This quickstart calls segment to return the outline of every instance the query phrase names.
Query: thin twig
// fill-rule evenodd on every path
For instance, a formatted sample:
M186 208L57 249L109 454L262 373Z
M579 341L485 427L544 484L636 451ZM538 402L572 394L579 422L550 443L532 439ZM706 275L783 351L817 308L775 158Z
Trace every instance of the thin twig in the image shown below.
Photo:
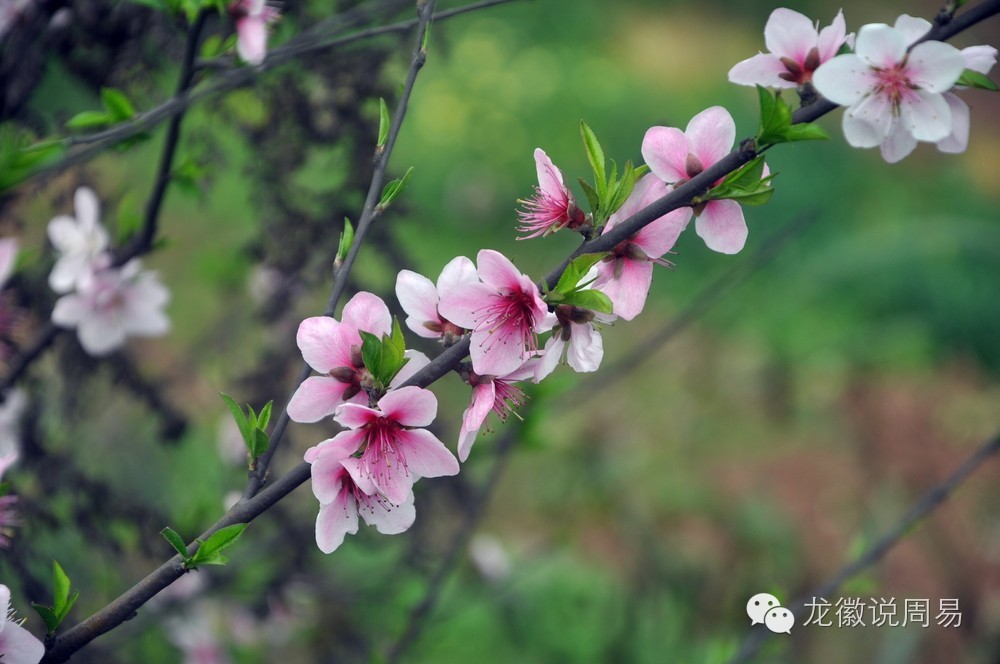
M952 473L941 482L928 489L909 510L878 540L856 559L845 565L825 582L788 606L796 618L801 618L809 600L829 595L849 579L879 561L919 523L939 506L982 465L1000 451L1000 433L981 446ZM750 660L773 633L761 624L743 642L740 649L729 664L741 664Z

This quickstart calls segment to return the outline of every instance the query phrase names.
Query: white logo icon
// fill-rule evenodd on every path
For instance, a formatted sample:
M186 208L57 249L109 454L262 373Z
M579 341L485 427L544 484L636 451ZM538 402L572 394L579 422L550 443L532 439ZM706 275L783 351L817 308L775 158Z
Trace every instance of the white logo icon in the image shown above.
M790 633L790 629L794 625L795 619L791 611L782 607L776 597L767 593L758 593L748 600L746 609L752 625L763 623L774 633Z

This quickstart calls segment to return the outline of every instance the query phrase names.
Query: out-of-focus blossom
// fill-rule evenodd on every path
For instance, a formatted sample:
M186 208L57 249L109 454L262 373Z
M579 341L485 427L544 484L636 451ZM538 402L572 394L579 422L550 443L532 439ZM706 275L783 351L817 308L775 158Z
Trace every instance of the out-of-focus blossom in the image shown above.
M252 65L260 65L266 57L267 49L267 37L268 25L277 21L280 17L280 13L276 8L267 5L266 0L238 0L230 5L229 11L235 22L237 35L237 52L241 59Z
M651 284L654 263L670 267L670 262L662 258L674 245L691 218L691 208L683 207L668 213L642 228L634 235L614 247L606 258L597 264L597 278L592 287L608 296L612 300L614 314L626 320L633 320L643 309ZM668 188L656 174L647 174L638 181L629 197L618 211L611 215L602 233L607 233L617 225L654 201L666 195Z
M735 123L729 112L719 105L703 111L692 118L685 131L672 127L653 127L646 131L642 146L642 154L652 173L667 183L676 185L694 177L717 162L729 153L735 140ZM727 254L737 254L745 245L747 229L741 206L733 200L711 200L693 209L696 219L696 231L710 249Z
M896 27L880 24L863 25L857 36L855 53L837 56L821 66L814 74L815 88L829 100L848 107L843 115L843 130L848 143L855 147L881 147L882 156L890 163L897 162L913 151L918 141L939 142L952 134L953 116L948 102L943 96L958 80L965 68L965 59L958 49L944 42L926 41L909 48L913 34L911 17L901 18Z
M224 643L220 637L227 632L223 613L226 609L214 602L202 601L195 604L184 616L168 619L165 623L167 638L183 653L183 664L228 664L232 661L229 656Z
M18 622L14 622L11 606L11 594L9 589L6 585L0 584L0 606L5 610L0 618L0 660L5 664L37 664L44 655L44 645Z
M58 293L65 293L74 289L80 281L87 279L94 271L108 266L109 260L107 253L109 238L99 219L100 205L96 194L89 187L81 187L76 190L74 197L76 217L61 215L52 219L48 225L47 232L50 241L60 255L55 264L49 277L50 287Z
M487 581L498 582L507 578L512 570L510 558L503 546L501 541L496 537L488 534L477 534L471 540L468 548L470 560L475 568Z
M63 328L76 328L81 345L88 353L95 356L106 355L123 344L128 336L159 336L169 331L170 323L163 310L169 299L169 291L162 285L154 272L144 271L138 259L133 259L121 268L109 268L88 274L76 284L76 292L62 297L57 301L52 314L52 321Z
M794 88L810 82L814 71L822 64L834 57L845 42L852 43L854 39L846 34L846 26L842 10L838 12L831 24L821 30L808 18L799 12L785 8L777 8L771 14L764 29L765 41L770 53L762 53L740 62L731 69L728 76L731 82L742 85L784 88Z
M454 343L466 330L445 318L439 312L440 293L445 293L464 283L475 283L478 279L475 265L467 257L459 256L448 263L441 272L436 285L424 276L408 270L401 270L397 276L396 287L396 294L401 306L408 315L406 325L419 336L426 338L439 338L447 345Z
M564 227L576 228L585 222L585 214L580 210L568 188L564 184L562 173L541 148L536 148L534 155L539 185L535 188L535 195L528 199L520 201L525 208L518 212L521 225L519 231L526 234L521 239L526 239L553 233Z
M458 474L459 463L435 435L423 428L434 420L437 410L437 398L428 390L411 386L390 391L378 401L376 409L351 403L345 404L337 410L333 420L348 430L306 451L305 460L313 464L324 454L332 454L348 471L355 484L366 494L377 492L394 505L402 505L407 501L413 482L422 477L434 477Z
M481 375L503 375L514 371L537 351L537 334L545 331L548 311L537 287L528 276L520 273L510 260L498 252L491 250L481 250L477 257L478 274L480 281L460 283L447 292L442 292L439 307L441 314L454 323L472 331L470 351L474 371Z

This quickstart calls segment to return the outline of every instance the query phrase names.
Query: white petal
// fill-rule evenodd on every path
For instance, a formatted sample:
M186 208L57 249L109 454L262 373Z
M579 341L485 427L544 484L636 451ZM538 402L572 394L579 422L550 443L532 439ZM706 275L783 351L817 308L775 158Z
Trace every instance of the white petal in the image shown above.
M957 48L945 43L934 41L920 43L913 48L907 61L906 74L912 83L927 91L940 93L949 90L960 77L965 68L965 59Z
M849 144L855 147L874 147L882 143L889 131L893 112L890 101L881 94L872 94L845 112L843 123L844 134Z
M903 34L907 44L911 44L915 42L930 30L933 25L925 19L904 14L898 17L893 27Z
M907 131L901 122L895 120L890 131L883 142L880 147L880 152L887 163L896 163L910 154L915 148L917 144L917 140Z
M952 115L952 127L950 135L938 142L937 146L940 151L947 153L963 153L967 148L970 132L970 107L956 95L946 92L943 97L948 104Z
M837 104L850 106L855 104L871 93L875 86L874 73L868 65L855 54L844 54L836 57L821 65L813 74L813 86L827 99Z
M951 133L952 122L950 108L942 95L920 90L916 90L914 95L904 98L900 103L900 119L904 128L918 140L923 141L936 142L945 138Z
M986 75L996 63L998 50L992 46L980 45L964 48L961 52L965 61L965 67L972 70Z
M871 24L863 26L859 31L856 40L855 52L866 64L880 68L890 68L900 63L905 56L908 44L903 33L885 24Z

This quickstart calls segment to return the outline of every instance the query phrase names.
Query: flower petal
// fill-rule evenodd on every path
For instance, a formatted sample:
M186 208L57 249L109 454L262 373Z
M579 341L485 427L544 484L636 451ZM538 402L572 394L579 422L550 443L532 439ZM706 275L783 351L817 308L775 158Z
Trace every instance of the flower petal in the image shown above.
M99 227L100 205L98 197L93 190L88 187L78 187L74 195L74 203L76 219L80 226L85 232L90 233L95 229Z
M319 549L323 552L329 554L336 550L343 542L346 534L356 534L358 530L358 516L357 507L353 497L346 492L341 492L342 499L326 504L321 504L316 523L316 542Z
M778 8L772 12L765 26L765 42L770 52L779 57L788 57L800 64L804 62L808 53L817 43L817 31L812 21L801 13L787 8Z
M478 273L481 281L497 290L504 289L520 289L520 278L522 274L508 258L497 251L485 249L479 252L477 256Z
M892 127L884 140L880 146L880 152L887 163L896 163L904 158L914 150L917 144L917 140L905 128L902 123L897 120L892 123Z
M643 310L651 283L653 266L651 262L642 260L623 259L620 274L617 278L613 275L615 271L614 262L602 263L598 267L602 275L594 284L594 288L601 291L610 298L613 304L613 313L627 320L631 320Z
M462 283L447 291L440 291L441 299L438 306L440 314L448 320L466 329L474 329L479 321L476 312L489 303L490 299L496 297L496 290L490 286L477 281Z
M654 126L646 131L642 144L641 153L645 162L655 176L666 182L677 182L688 178L685 167L687 156L691 150L686 136L680 129L672 127Z
M260 15L251 15L236 21L237 39L237 51L241 59L252 65L260 65L266 57L267 35L266 20Z
M748 233L741 206L733 200L715 200L708 203L702 213L696 219L696 232L705 242L708 248L721 253L732 254L738 253L744 246Z
M409 329L419 336L426 338L435 338L441 336L440 332L428 328L423 324L428 322L437 324L439 319L437 310L438 298L437 288L428 278L409 270L401 270L397 276L395 291L400 305L408 315L405 323Z
M445 292L460 284L469 283L475 283L479 280L477 271L474 263L468 257L462 256L458 256L445 265L437 281L437 288L439 293Z
M404 351L404 358L408 360L403 367L391 381L389 387L391 390L396 389L402 385L422 369L430 363L430 359L422 352L411 349Z
M342 324L332 318L325 316L309 317L301 322L296 335L296 341L305 361L315 370L325 374L335 367L351 366L350 353L350 344L346 342L344 333L340 329Z
M906 54L908 44L904 34L885 24L869 24L862 27L859 31L856 39L855 52L859 58L872 67L887 69L894 67L902 61Z
M936 93L941 93L951 89L965 70L965 59L960 51L952 45L936 41L929 41L918 44L911 50L907 61L906 72L912 83L929 92Z
M536 164L536 168L540 191L544 194L557 198L563 196L563 177L561 173L548 156L541 148L536 148L534 152L534 157Z
M436 417L437 411L437 400L434 394L429 390L414 386L408 386L387 392L377 403L384 416L396 421L404 426L421 427L430 425Z
M334 414L337 408L344 403L343 396L348 385L330 377L324 376L311 376L301 383L292 396L287 407L288 416L294 421L302 423L312 423Z
M729 81L736 84L750 86L760 85L765 87L782 88L795 88L797 83L783 79L778 75L789 72L786 67L776 55L760 53L738 63L729 70L728 77Z
M458 461L439 439L426 429L412 429L399 432L397 439L398 443L405 451L406 462L410 472L420 477L434 477L456 475L460 469Z
M998 52L995 47L983 45L978 45L965 48L961 50L965 63L965 67L982 74L988 74L992 67L996 64Z
M903 14L897 18L893 26L895 30L899 31L903 36L907 44L912 44L929 31L933 25L930 22L922 18Z
M829 26L822 29L819 33L817 43L817 48L821 63L825 62L834 57L846 39L846 24L842 9L837 14Z
M944 99L942 95L918 89L900 102L900 121L904 129L911 133L913 137L920 141L936 142L945 138L951 133L952 123L951 112L948 104Z
M970 110L968 105L956 95L951 93L946 93L942 96L951 110L952 124L951 134L937 143L937 147L941 151L947 153L960 153L965 151L967 147L970 133Z
M891 128L893 113L891 103L883 94L872 94L844 112L843 127L846 140L854 147L873 147L882 143Z
M384 413L360 403L347 403L338 408L334 416L334 421L344 427L351 429L360 429L372 422L382 417Z
M341 321L352 328L369 332L379 337L392 331L392 318L387 306L381 298L369 292L362 291L355 294L345 306L341 317Z
M601 334L589 323L579 324L571 323L571 334L567 356L567 362L576 372L594 372L600 367L604 354Z
M856 55L852 54L845 54L833 58L817 68L813 75L813 85L824 97L834 103L849 106L856 104L872 92L875 86L874 74L867 64Z
M687 226L693 214L693 210L687 206L673 211L642 228L633 238L632 242L641 248L650 258L655 259L659 258L668 252L675 244L680 234Z
M730 113L724 108L720 106L714 106L703 111L692 118L687 127L686 134L692 151L699 159L704 167L709 167L724 157L731 151L736 135L735 123Z
M499 338L489 329L473 331L471 338L470 351L474 371L479 374L497 376L504 375L518 368L527 359L524 347L514 341L511 337Z
M358 511L369 526L374 526L379 533L389 535L398 534L404 532L411 527L415 520L415 509L412 488L403 503L396 505L387 502L376 495L372 495L367 498L358 495Z
M349 473L340 462L347 456L335 453L320 453L311 464L311 482L313 494L321 504L330 503L337 499L343 488L345 479L349 477Z
M535 366L534 377L534 382L537 383L543 380L555 370L561 359L565 348L566 342L562 339L561 330L556 330L547 341L538 362Z

